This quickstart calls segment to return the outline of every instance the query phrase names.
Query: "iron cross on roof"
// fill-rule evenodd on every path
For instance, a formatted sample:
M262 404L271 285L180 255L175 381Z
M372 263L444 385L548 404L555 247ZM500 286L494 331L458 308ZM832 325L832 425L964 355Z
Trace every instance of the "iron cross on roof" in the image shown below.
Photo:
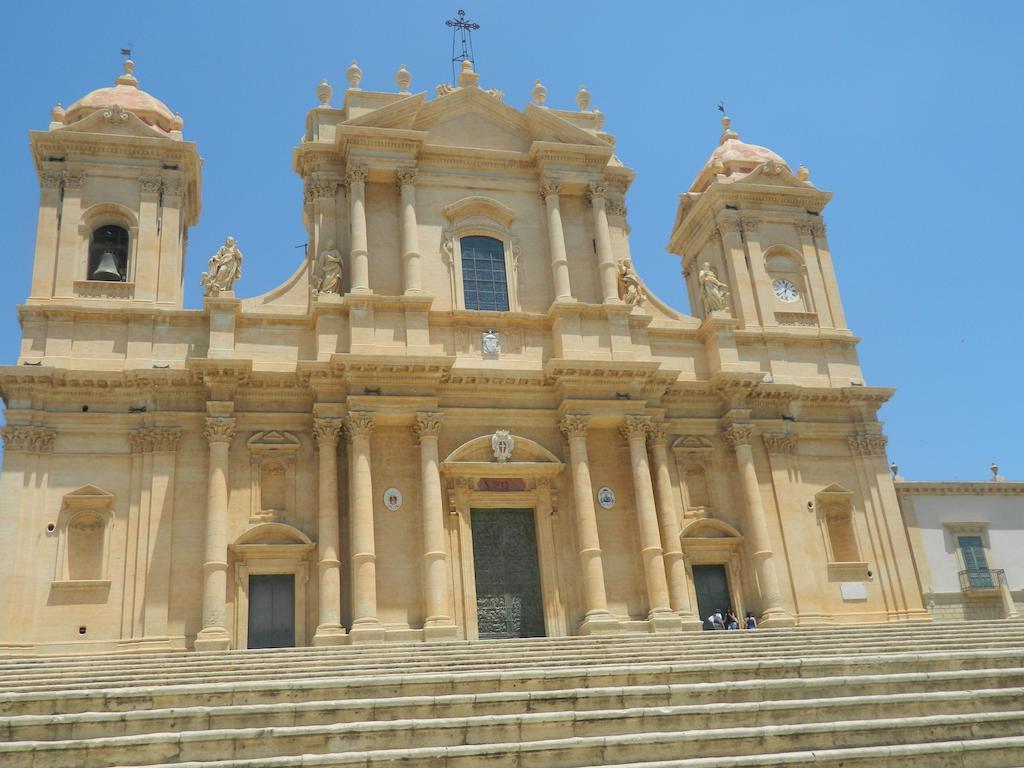
M458 72L461 68L461 62L468 60L475 64L475 58L472 45L471 32L480 28L479 24L466 20L465 10L459 9L456 18L445 20L445 25L453 29L452 52L452 81L455 85ZM461 53L456 55L456 42L461 42Z

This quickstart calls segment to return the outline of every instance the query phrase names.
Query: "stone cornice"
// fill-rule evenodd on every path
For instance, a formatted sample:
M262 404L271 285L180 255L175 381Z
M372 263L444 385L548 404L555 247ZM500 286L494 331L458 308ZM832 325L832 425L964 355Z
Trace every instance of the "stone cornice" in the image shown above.
M947 482L907 481L898 480L894 482L897 494L909 496L939 495L943 496L1006 495L1024 495L1024 482L982 481L951 481Z

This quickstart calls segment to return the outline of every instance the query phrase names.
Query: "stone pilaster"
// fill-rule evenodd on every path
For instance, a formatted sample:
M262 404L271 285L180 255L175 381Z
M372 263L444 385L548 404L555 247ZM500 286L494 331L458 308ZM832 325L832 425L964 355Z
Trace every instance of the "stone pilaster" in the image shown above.
M653 631L674 631L681 628L681 620L671 609L652 480L647 456L646 441L651 422L650 417L638 416L626 416L620 432L629 445L642 560L644 569L649 609L648 620Z
M585 415L568 415L559 422L559 428L568 442L573 483L576 531L586 613L580 629L580 634L597 634L621 629L621 624L611 616L608 610L602 556L595 510L586 439L589 417Z
M312 641L314 646L337 645L341 643L346 633L340 622L340 601L341 595L339 545L339 528L337 451L339 435L343 426L340 418L313 418L313 434L318 448L318 560L319 582L319 614L318 625Z
M450 615L450 599L448 585L449 571L440 474L438 444L443 414L432 412L417 413L413 431L418 437L420 446L422 494L423 576L423 585L425 617L423 634L425 640L456 639L456 627Z
M202 628L195 641L195 650L200 651L229 649L231 640L226 626L227 550L227 522L229 491L229 460L230 444L235 432L235 419L226 417L207 417L203 434L209 444L208 485L203 572L204 578L202 613Z
M792 626L795 622L782 605L781 595L766 518L755 469L751 444L754 434L754 426L749 424L732 424L725 429L725 437L735 452L746 508L746 524L744 533L748 536L760 590L763 610L761 624L775 626Z
M374 426L374 414L370 412L351 412L347 418L347 429L351 444L351 475L350 532L352 579L352 601L353 621L350 635L353 642L364 640L381 640L384 636L384 630L377 616L376 565L370 439Z

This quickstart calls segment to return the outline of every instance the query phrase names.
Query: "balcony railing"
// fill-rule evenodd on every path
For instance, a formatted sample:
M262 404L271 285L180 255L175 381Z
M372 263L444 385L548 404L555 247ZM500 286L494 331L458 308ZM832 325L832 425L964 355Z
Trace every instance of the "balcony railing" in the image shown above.
M962 591L995 590L1006 584L1004 569L974 569L972 570L963 570L959 572L960 583Z

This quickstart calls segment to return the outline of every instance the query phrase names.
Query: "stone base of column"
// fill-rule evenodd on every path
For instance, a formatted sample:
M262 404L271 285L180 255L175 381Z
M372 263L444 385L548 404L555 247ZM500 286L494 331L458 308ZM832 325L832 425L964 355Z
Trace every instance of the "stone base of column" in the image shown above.
M316 631L312 639L312 645L315 647L340 645L346 642L346 630L339 624L325 624L317 627Z
M758 620L758 626L765 628L784 628L793 627L797 624L794 617L785 613L766 613Z
M704 623L698 618L690 614L678 614L682 623L681 629L683 632L696 631L703 631Z
M199 652L210 651L220 651L230 649L231 639L226 629L219 627L212 627L201 630L197 636L194 646L195 651Z
M436 624L423 627L423 641L439 641L454 640L458 639L458 627L453 624Z
M609 615L586 617L579 627L578 634L582 636L589 636L620 633L623 629L621 621Z
M350 643L355 644L369 642L382 642L385 638L385 627L378 622L375 621L362 624L354 624L349 633Z
M651 612L647 619L650 633L659 633L680 632L684 621L676 614L667 611Z

